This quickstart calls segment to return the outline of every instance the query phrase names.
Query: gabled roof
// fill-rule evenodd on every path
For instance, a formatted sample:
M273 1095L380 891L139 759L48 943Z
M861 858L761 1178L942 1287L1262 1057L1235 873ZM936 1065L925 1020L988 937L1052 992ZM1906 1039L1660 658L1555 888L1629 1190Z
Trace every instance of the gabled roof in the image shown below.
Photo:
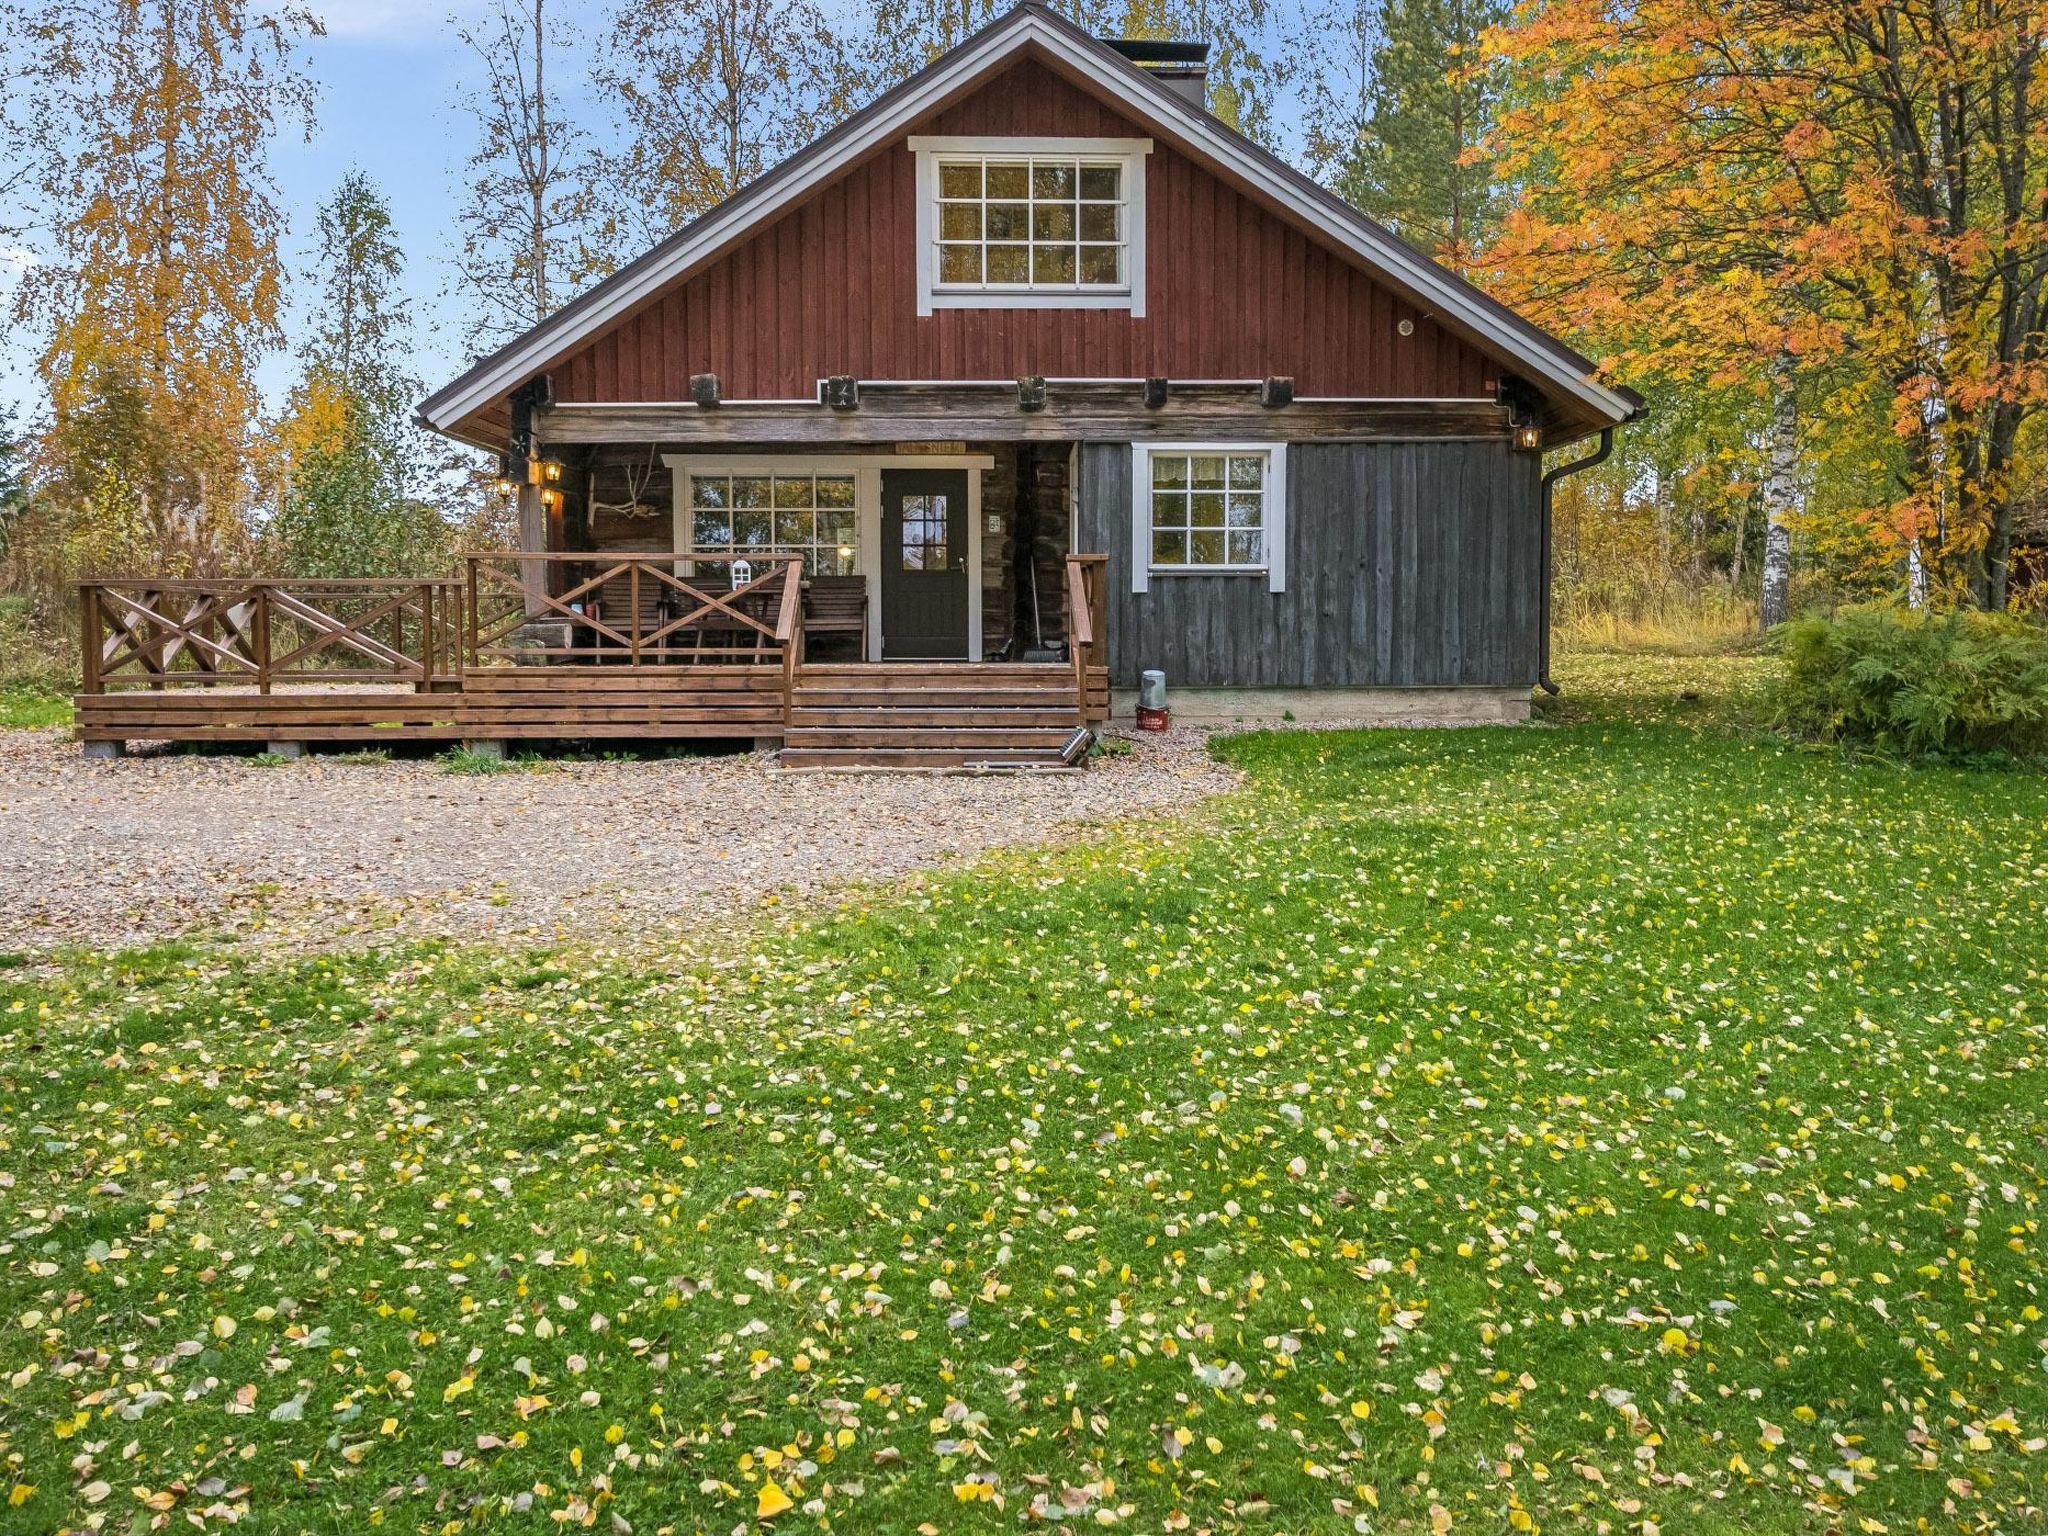
M1225 170L1355 258L1396 292L1516 369L1569 416L1594 425L1616 425L1636 414L1640 398L1597 381L1594 363L1411 247L1300 172L1166 87L1110 47L1034 0L1026 0L817 140L482 360L420 405L420 420L445 433L552 365L584 341L704 265L752 229L774 218L959 94L977 79L1036 49L1202 159Z

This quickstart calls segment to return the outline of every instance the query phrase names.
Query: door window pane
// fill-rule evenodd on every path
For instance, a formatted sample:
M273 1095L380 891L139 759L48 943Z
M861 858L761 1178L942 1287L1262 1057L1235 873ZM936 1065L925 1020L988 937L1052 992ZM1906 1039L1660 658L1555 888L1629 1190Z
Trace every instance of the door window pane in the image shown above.
M943 571L949 568L949 497L944 494L915 494L903 498L901 505L901 568L908 571Z

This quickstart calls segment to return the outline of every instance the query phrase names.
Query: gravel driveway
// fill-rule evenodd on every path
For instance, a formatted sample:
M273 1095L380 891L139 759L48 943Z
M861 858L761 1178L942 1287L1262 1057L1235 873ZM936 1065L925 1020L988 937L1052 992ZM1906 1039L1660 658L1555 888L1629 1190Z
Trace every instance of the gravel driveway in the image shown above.
M1084 774L1035 776L770 775L755 755L609 763L560 762L483 777L450 776L429 760L352 764L326 755L270 766L231 756L161 755L89 762L56 731L0 731L0 951L119 947L200 929L296 945L383 931L475 937L633 936L657 925L734 914L769 893L891 877L1006 844L1040 842L1071 826L1186 805L1231 786L1235 776L1207 756L1200 730L1140 738L1130 757L1098 759Z

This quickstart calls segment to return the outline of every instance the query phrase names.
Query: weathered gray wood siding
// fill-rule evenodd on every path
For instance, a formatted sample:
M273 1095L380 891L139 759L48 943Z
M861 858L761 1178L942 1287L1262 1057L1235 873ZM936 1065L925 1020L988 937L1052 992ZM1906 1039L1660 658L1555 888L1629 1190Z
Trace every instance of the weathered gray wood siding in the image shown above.
M1142 668L1164 668L1171 687L1346 687L1529 686L1537 680L1540 585L1539 459L1500 442L1445 441L1291 445L1288 451L1287 590L1275 595L1259 575L1152 575L1148 593L1131 593L1131 450L1128 444L1082 444L1075 549L1108 552L1108 651L1113 686L1133 687Z

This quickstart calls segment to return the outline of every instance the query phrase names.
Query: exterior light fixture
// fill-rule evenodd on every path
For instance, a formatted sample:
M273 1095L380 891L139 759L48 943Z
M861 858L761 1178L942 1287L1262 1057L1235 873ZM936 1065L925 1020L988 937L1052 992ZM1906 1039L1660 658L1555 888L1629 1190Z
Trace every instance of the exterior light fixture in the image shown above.
M540 497L543 507L551 511L557 509L561 503L561 493L555 490L544 488Z
M852 546L844 545L839 545L837 551L839 557L843 559L851 559L855 552Z
M562 463L558 461L549 460L542 463L542 477L547 484L557 484L563 479L564 467Z
M1518 449L1526 451L1540 451L1542 447L1542 431L1534 422L1524 422L1515 428L1515 445Z
M501 501L510 501L514 495L515 487L514 483L509 477L501 475L495 481L496 493Z

